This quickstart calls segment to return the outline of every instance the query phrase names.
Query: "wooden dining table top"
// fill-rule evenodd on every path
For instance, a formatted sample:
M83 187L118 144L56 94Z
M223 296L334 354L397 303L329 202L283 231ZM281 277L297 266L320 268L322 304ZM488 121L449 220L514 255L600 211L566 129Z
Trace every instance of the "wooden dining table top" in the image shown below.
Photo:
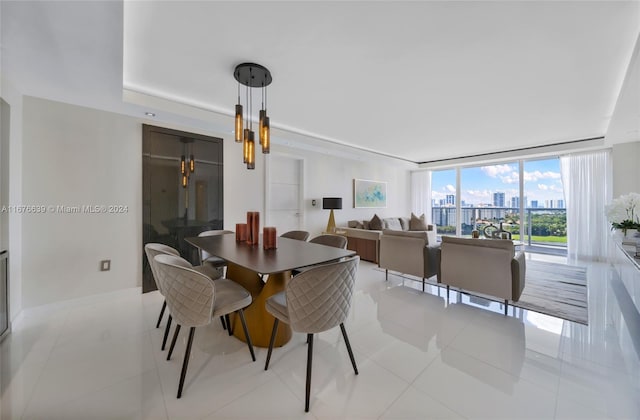
M264 250L262 244L250 245L245 242L236 242L234 233L220 235L186 238L185 240L192 245L205 251L212 255L217 256L237 265L241 266L261 274L273 274L328 262L355 255L355 251L343 249L282 237L277 237L277 249Z

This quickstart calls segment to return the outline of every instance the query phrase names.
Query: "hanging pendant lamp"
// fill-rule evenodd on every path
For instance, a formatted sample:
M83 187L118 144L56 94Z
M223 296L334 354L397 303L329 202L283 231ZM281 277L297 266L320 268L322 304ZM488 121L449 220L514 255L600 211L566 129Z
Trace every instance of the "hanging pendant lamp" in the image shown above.
M262 153L270 153L270 123L266 107L266 88L272 81L272 77L268 69L258 64L252 63L242 63L235 67L234 76L238 83L238 103L235 109L235 142L243 142L243 163L247 163L247 169L255 169L255 135L252 127L253 119L251 115L252 109L252 88L261 88L263 96L262 106L258 118L258 134L259 142L262 148ZM240 100L240 84L246 86L246 118L243 119L243 106Z

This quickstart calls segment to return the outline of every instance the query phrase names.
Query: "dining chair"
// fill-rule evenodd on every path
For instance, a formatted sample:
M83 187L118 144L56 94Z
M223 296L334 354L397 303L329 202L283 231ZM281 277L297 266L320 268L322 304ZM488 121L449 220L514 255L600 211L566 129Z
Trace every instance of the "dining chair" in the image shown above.
M282 234L281 237L293 239L302 241L306 241L309 237L309 232L305 231L297 230L291 230L293 231L289 231Z
M159 275L157 271L157 265L155 259L156 255L164 254L176 256L179 256L179 252L175 249L167 245L159 243L147 243L144 247L146 256L148 261L158 290L163 297L165 296L162 283ZM169 333L172 319L171 314L169 314L167 324L166 326L161 350L164 350L166 345L167 338ZM163 316L166 309L167 303L165 298L156 324L156 328L159 328Z
M227 262L223 259L219 257L212 255L204 250L200 249L200 264L207 264L212 266L216 268L221 268L226 266ZM202 237L222 235L227 234L233 233L232 231L226 230L209 230L198 233L198 237Z
M357 376L358 370L344 324L350 309L359 259L358 255L341 261L314 266L293 277L286 286L284 291L271 296L266 302L265 307L275 318L264 370L268 368L278 327L280 321L288 323L293 331L307 333L307 358L305 412L309 412L309 406L311 383L313 347L314 334L329 330L339 324L354 371Z
M227 265L227 261L217 256L211 254L202 249L199 250L200 263L204 270L209 271L204 273L212 277L213 272L219 277L224 277L225 273L224 271ZM198 237L214 236L226 234L234 232L227 230L206 230L198 234ZM228 317L220 317L220 319L223 329L227 329L227 324L231 325ZM229 325L228 331L230 336L233 333Z
M158 272L165 289L167 304L177 324L168 354L167 361L171 358L180 330L182 326L190 327L190 331L180 376L177 398L181 398L196 327L203 326L210 324L212 318L237 312L240 317L249 350L253 361L256 360L253 347L243 311L252 301L251 294L243 287L234 281L226 279L213 280L205 275L195 270L187 260L174 255L160 254L155 257L158 267Z
M337 248L346 249L347 245L347 239L345 236L337 235L326 234L322 234L311 239L309 242L333 247Z
M164 287L160 277L157 272L157 265L154 256L161 254L165 254L177 256L180 256L179 251L167 245L159 243L147 243L145 246L145 251L152 273L160 294L164 297L166 296L164 291ZM197 271L215 280L222 277L219 271L206 265L192 267ZM166 346L172 322L172 315L169 310L168 318L162 342L161 350L164 351ZM165 297L160 313L158 320L156 324L156 328L159 328L163 316L167 305ZM226 327L224 318L221 317L221 322L224 329Z

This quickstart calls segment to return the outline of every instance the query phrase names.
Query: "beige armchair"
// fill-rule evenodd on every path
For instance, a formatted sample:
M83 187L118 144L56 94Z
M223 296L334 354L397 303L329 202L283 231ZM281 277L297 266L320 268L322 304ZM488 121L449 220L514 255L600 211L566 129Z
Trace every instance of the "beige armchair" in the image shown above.
M437 274L437 250L439 246L436 242L436 234L435 230L429 231L411 231L383 230L380 240L380 259L379 266L385 269L386 278L388 279L388 271L390 270L423 278L422 279L422 289L424 292L425 286L425 279Z
M438 253L439 265L438 282L446 285L448 291L450 286L456 287L460 289L496 297L505 300L505 316L507 313L508 300L518 301L525 286L525 273L526 269L524 252L516 252L512 240L486 239L472 239L443 236L441 247Z

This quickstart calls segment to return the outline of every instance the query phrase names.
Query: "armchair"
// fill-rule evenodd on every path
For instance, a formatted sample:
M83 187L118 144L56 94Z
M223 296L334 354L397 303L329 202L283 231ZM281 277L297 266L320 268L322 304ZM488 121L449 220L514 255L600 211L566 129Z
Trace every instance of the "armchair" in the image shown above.
M508 300L518 301L525 286L525 274L526 268L524 251L516 252L512 241L495 239L488 240L462 238L443 236L441 247L437 254L439 262L438 282L446 285L448 291L450 286L499 298L504 299L505 303L505 316L507 313Z
M435 230L429 231L402 231L385 229L380 237L380 259L379 266L385 269L385 273L387 280L389 270L412 275L422 278L422 290L424 291L426 278L436 275L438 270L437 251L439 246L436 242L436 234Z

